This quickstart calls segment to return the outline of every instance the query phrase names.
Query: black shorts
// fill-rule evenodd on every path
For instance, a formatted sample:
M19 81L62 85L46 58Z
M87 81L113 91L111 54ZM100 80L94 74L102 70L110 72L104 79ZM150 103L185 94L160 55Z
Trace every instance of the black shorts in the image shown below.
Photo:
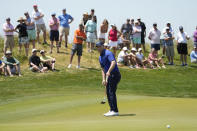
M188 50L187 45L186 43L178 43L178 44L177 48L178 54L182 54L187 55L188 54Z
M160 44L151 44L151 50L153 48L158 51L159 49L160 51Z
M59 31L51 30L50 33L50 41L59 41Z
M73 44L71 51L71 55L74 55L77 51L77 56L82 56L82 48L83 50L82 44Z
M48 64L47 63L43 63L43 67L46 67L50 70L53 68Z

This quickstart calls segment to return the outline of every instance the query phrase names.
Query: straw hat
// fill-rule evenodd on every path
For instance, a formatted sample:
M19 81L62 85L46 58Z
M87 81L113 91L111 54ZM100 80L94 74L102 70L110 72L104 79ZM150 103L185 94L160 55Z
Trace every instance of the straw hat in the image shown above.
M24 21L26 20L22 18L24 17L20 17L17 21L17 22Z

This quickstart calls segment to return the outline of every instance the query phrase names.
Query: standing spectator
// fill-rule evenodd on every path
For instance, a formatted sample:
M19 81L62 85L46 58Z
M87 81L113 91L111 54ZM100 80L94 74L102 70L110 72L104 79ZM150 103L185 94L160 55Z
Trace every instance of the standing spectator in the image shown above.
M94 48L97 37L97 27L96 20L96 16L92 17L92 20L88 20L88 21L85 26L85 29L87 37L87 46L88 52L92 52Z
M128 33L124 31L119 39L120 44L121 43L120 47L121 45L121 48L125 46L130 50L130 40L128 38Z
M145 43L146 31L146 27L144 23L144 22L141 21L141 18L138 18L139 25L141 26L141 43L143 47L144 53L146 51L145 48Z
M5 66L4 61L3 63L1 59L0 62L0 74L3 74L1 73L5 74Z
M87 12L83 14L83 18L81 19L80 24L82 24L84 27L89 19L89 16Z
M134 20L134 18L133 20L132 18L130 23L132 27L132 31L134 26L135 25ZM131 33L130 39L133 45L133 30Z
M158 51L159 49L160 51L160 39L161 33L158 29L157 27L157 23L154 23L153 25L153 29L151 29L150 33L149 31L149 36L148 37L151 41L151 50L153 48Z
M41 30L43 33L43 37L44 41L43 44L47 44L46 39L46 28L45 23L43 19L44 15L39 9L38 11L38 6L37 5L33 5L34 10L32 14L33 17L36 25L37 37L37 41L40 45L40 41L39 37Z
M104 19L103 23L101 24L100 29L99 40L104 43L105 43L106 35L105 34L107 33L109 24L107 20L108 19Z
M16 21L20 23L16 26L15 31L19 33L18 38L19 36L19 53L21 53L22 45L24 44L25 49L25 53L27 57L28 56L29 46L29 42L27 30L27 26L24 19L22 18L24 17L20 17L18 21Z
M34 19L33 19L30 17L28 12L25 12L24 14L26 18L27 31L28 35L29 42L32 42L33 48L34 50L35 46L36 34L35 26L35 22Z
M141 47L141 35L142 29L140 25L139 26L139 22L135 22L135 26L133 28L133 43L134 45L132 46L136 47L137 51L139 47L140 49Z
M40 57L37 56L37 52L39 52L35 49L32 49L32 55L29 59L29 62L30 70L34 72L39 72L43 73L47 71L48 70L47 67L43 67L41 63Z
M171 33L172 33L173 36L174 34L174 32L171 26L171 23L169 22L165 25L167 26L163 29L161 37L161 41L163 46L163 53L162 58L164 58L166 53L166 44L164 39L164 35L166 35L166 27L168 27L169 28Z
M173 61L174 57L174 46L173 42L174 38L173 34L170 32L170 28L168 27L166 27L166 35L165 33L164 38L166 45L166 55L168 59L169 63L169 65L174 65Z
M52 52L54 45L53 44L55 40L56 42L57 53L59 53L59 47L58 43L59 39L59 21L56 17L56 14L54 13L50 16L52 16L52 18L49 22L50 32L50 39L51 43L50 48L51 46L50 51L51 55L52 53Z
M184 31L182 26L180 26L179 29L180 32L177 34L177 46L178 54L180 54L180 59L182 63L182 66L187 66L187 56L188 54L187 41L188 40L190 39L189 35L185 32Z
M3 62L5 63L6 69L6 76L7 74L12 77L13 77L14 74L19 74L17 75L21 76L20 67L20 63L17 59L12 56L12 52L10 51L6 51L6 53L4 57L3 58Z
M86 36L84 31L84 27L81 23L79 26L79 29L75 31L74 40L71 55L70 59L70 63L68 67L69 68L71 68L72 64L72 61L75 54L77 51L78 61L78 65L76 67L78 70L80 67L80 60L82 55L83 47L83 41L87 40L86 39Z
M58 17L60 22L60 40L59 44L61 47L61 44L62 40L64 34L65 36L65 48L69 47L67 45L68 41L68 37L70 29L70 25L73 21L74 20L72 16L66 13L66 9L63 9L62 12L63 14Z
M158 58L158 51L153 48L151 52L148 57L148 59L152 65L156 65L158 69L159 68L160 70L161 67L160 66L161 64L162 68L167 68L165 66L162 58Z
M112 24L111 26L112 28L109 32L108 38L109 42L109 46L113 49L114 56L116 56L116 52L118 44L118 38L121 36L121 32L117 30L117 28L115 24Z
M193 35L194 43L194 47L197 47L197 27L196 25L196 29Z
M43 64L43 67L48 69L49 70L55 71L55 62L56 62L55 58L49 57L51 56L47 56L46 57L45 52L46 51L42 50L40 52L41 55L40 60Z
M95 17L95 23L97 23L97 18L95 14L95 10L93 9L91 9L91 12L89 16L89 20L92 20L93 17Z
M194 50L190 53L191 63L193 63L197 64L197 47L195 46L194 45Z
M12 25L10 21L12 20L9 18L7 18L6 21L7 22L3 24L3 30L5 35L4 42L4 55L6 52L8 47L9 48L10 48L11 53L14 47L14 33L15 29L14 31L14 26Z
M121 29L121 33L124 34L125 34L125 38L126 40L130 41L130 37L132 33L133 29L131 24L130 23L130 19L127 19L126 23L122 25ZM128 47L129 50L130 48L130 42L129 42L127 47Z

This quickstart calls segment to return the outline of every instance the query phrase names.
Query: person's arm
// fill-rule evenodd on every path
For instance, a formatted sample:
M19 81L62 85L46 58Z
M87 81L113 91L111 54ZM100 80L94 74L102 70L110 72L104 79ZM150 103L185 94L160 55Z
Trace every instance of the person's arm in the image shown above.
M2 61L7 65L13 65L13 63L8 62L6 57L4 56Z
M74 20L74 18L70 16L70 19L69 24L71 24Z
M14 32L16 30L12 29L7 29L5 25L3 28L3 30L6 32Z
M116 63L114 59L112 62L111 60L111 64L109 69L107 73L106 72L106 76L108 76L109 77L111 73L111 72L115 67Z
M119 30L117 30L118 36L117 35L118 39L122 34Z
M20 62L15 58L14 58L16 65L20 64Z
M107 85L106 76L105 72L104 74L104 69L102 67L102 85L105 86Z
M151 36L152 38L152 33L150 31L149 34L148 39L151 40L152 39Z

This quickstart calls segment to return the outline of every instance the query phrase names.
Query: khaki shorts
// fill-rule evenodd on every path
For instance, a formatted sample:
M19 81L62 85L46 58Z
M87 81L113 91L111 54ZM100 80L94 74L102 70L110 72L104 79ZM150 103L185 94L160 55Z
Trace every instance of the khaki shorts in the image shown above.
M13 49L14 45L14 36L5 36L4 41L4 48L12 47Z
M174 54L174 46L166 46L166 56L169 56L167 57L172 56L173 58Z
M69 34L70 28L60 27L60 31L59 29L60 35L64 35L64 34L68 36Z
M46 27L45 24L37 24L36 27L37 32L42 32L40 31L45 32L46 31Z

